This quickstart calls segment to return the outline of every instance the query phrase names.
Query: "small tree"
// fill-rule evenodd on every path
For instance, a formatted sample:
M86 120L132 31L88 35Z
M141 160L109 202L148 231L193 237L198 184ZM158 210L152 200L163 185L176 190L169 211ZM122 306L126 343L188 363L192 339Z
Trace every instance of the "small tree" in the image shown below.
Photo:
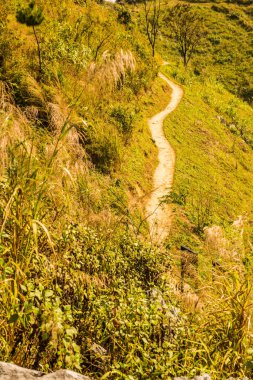
M159 30L160 26L160 17L161 15L160 0L145 0L144 5L145 3L145 14L146 32L148 39L152 49L152 54L154 58L155 52L155 47Z
M34 0L32 0L27 7L21 7L17 10L16 14L16 18L19 23L24 24L30 27L32 27L34 35L36 40L37 46L38 55L39 63L39 70L41 74L42 72L42 62L41 51L38 36L37 36L35 27L39 25L43 22L44 19L43 12L42 8L37 6L36 5Z
M118 12L118 16L117 18L119 23L126 25L129 25L130 24L132 20L131 19L131 15L129 11L125 8L121 8L121 10L120 8Z
M172 34L177 44L178 50L183 60L184 65L186 68L189 62L200 43L204 35L204 23L203 19L190 5L186 4L178 4L171 10L165 19L169 26Z

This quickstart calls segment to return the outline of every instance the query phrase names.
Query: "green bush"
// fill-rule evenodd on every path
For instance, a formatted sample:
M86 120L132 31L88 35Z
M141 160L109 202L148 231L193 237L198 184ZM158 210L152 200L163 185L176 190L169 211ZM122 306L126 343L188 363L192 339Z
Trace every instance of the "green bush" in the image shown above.
M110 114L111 117L117 122L117 126L120 132L129 137L130 137L132 133L134 128L134 124L137 117L137 111L134 109L132 109L128 106L123 106L119 104L113 108Z
M92 162L98 170L104 173L109 173L115 169L120 165L121 157L121 153L120 140L116 133L112 130L108 131L104 131L99 129L95 129L91 127L87 130L86 135L83 141L84 143L85 149L89 156Z
M132 22L130 21L132 21L130 12L128 10L124 8L123 8L118 11L118 20L121 24L128 25Z

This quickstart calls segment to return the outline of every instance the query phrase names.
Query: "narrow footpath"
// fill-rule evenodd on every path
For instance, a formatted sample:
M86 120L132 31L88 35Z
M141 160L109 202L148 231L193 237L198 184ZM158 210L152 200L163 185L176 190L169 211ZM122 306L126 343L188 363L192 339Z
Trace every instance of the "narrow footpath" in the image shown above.
M173 111L174 111L180 102L183 96L183 91L180 86L171 81L164 75L160 73L159 76L168 83L172 90L171 99L169 103L165 109L148 120L148 124L150 128L153 139L158 149L158 157L159 163L155 171L153 179L153 190L149 199L146 205L146 215L149 225L151 240L156 243L161 243L166 237L170 231L172 212L171 206L162 202L163 197L167 196L171 190L173 182L175 163L176 158L175 153L172 147L169 143L164 134L163 127L163 120Z

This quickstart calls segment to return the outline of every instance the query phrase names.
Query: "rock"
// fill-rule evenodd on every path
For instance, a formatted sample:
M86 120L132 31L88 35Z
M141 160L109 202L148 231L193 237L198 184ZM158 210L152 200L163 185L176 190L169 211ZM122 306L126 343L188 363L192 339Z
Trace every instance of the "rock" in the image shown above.
M196 376L195 375L194 380L211 380L211 379L210 375L206 374L202 374L204 375Z
M193 380L211 380L211 378L209 374L202 374L204 375L199 375L195 376ZM174 380L190 380L189 378L185 377L175 377Z
M91 378L77 373L69 370L59 370L55 372L44 376L43 376L41 380L91 380Z
M0 380L34 380L38 379L45 380L91 380L91 378L74 372L69 370L59 370L53 373L47 374L40 371L32 370L23 368L16 365L15 364L0 362Z
M208 374L204 374L202 375L198 375L193 378L195 379L190 379L186 377L175 377L174 380L211 380L211 376ZM251 380L248 377L240 378L229 377L227 380Z
M227 122L226 121L222 116L218 115L215 117L222 123L220 124L227 125Z
M25 369L13 364L9 363L0 362L0 379L3 380L27 380L41 378L44 374L43 372L39 372L39 371Z
M101 346L95 343L94 342L90 348L91 352L92 350L96 356L104 361L106 361L108 357L108 352Z

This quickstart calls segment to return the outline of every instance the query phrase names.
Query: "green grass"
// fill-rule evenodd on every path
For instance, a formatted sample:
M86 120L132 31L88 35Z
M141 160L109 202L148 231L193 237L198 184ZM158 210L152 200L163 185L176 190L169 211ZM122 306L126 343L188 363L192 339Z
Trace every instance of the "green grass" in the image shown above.
M173 192L186 195L184 209L186 214L194 228L201 231L205 225L216 224L222 225L234 220L240 215L252 216L252 193L249 185L253 180L253 172L252 168L253 154L251 143L253 128L252 120L253 112L251 107L226 91L223 86L211 80L205 79L201 81L193 76L185 74L184 97L177 110L169 116L165 123L165 133L175 150L177 159ZM239 125L247 125L247 137L240 133ZM169 74L173 73L178 78L173 69L163 69ZM202 205L203 210L198 210L198 204ZM227 124L223 125L219 118ZM206 212L206 220L198 220L205 217ZM237 122L233 121L236 114ZM202 211L203 215L199 215Z
M193 56L190 65L196 74L206 77L215 79L231 92L242 98L250 103L252 102L252 76L253 58L252 47L253 23L249 8L232 4L225 4L215 5L210 1L205 3L192 4L192 6L204 19L205 31L205 35ZM158 51L161 52L167 61L175 61L180 62L175 42L170 37L170 31L166 23L163 23L162 30L162 34L158 42ZM163 13L166 15L166 6Z

